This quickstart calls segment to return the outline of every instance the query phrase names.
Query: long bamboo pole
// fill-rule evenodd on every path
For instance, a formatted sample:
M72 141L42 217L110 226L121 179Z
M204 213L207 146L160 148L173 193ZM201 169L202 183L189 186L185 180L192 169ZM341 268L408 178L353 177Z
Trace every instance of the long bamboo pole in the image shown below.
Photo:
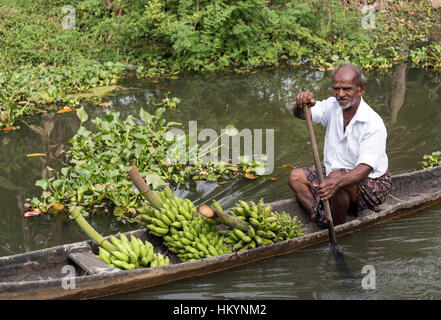
M323 183L324 179L318 151L318 149L314 132L311 118L309 114L308 107L304 106L303 108L306 122L311 144L312 151L319 182L319 184ZM336 241L336 236L330 207L328 199L321 202L323 202L325 214L328 221L328 226L330 242L335 248L337 246Z

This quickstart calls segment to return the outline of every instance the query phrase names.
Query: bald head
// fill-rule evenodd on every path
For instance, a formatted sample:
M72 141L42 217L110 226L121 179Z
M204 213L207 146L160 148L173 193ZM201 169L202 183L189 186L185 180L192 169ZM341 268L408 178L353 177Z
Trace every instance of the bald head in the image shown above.
M366 84L366 80L360 68L354 65L350 64L345 64L336 69L332 74L332 78L334 79L338 77L339 78L353 83L357 86L363 86Z

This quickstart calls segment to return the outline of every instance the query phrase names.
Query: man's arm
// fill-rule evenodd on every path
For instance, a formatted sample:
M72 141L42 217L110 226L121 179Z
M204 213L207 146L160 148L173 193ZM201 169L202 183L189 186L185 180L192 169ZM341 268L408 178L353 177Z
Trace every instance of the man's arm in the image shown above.
M328 200L339 190L348 186L357 184L367 178L373 168L368 165L363 163L360 164L352 170L347 172L341 172L339 171L334 174L331 173L329 177L327 177L323 183L319 185L313 185L313 187L318 188L318 194L322 200Z
M296 97L296 103L293 109L293 112L294 116L300 119L305 120L303 108L307 106L308 107L310 108L315 105L316 101L314 98L313 93L309 92L300 92ZM311 118L311 111L312 110L308 109L309 115Z

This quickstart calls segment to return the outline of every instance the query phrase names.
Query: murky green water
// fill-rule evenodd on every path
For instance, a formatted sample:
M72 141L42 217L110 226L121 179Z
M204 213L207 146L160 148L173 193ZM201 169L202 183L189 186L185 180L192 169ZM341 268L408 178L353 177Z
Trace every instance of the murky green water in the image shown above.
M441 276L439 272L441 261L441 207L439 206L395 222L343 237L340 241L347 263L357 280L349 283L340 275L329 249L325 245L216 274L169 284L115 297L126 299L352 299L366 298L371 299L441 298ZM167 111L167 117L182 123L187 131L190 121L197 121L198 130L211 128L220 134L221 129L232 123L239 129L264 129L274 129L275 169L271 176L280 180L236 181L221 186L211 183L201 183L193 192L181 191L180 195L188 197L198 203L216 199L225 207L232 206L238 199L255 200L263 197L268 202L291 197L291 192L286 181L289 170L284 164L292 164L299 167L313 165L305 122L293 118L291 112L295 95L301 90L314 91L318 100L330 96L330 74L325 72L285 69L247 75L190 75L154 83L129 83L134 89L108 98L112 106L105 109L120 112L122 119L131 114L137 117L141 106L150 112L155 108L150 100L160 101L167 92L181 100L176 110ZM25 199L41 193L34 185L35 181L50 174L46 167L56 168L60 166L61 150L80 125L73 114L57 114L34 119L23 130L0 135L0 256L10 255L66 243L84 240L86 236L73 224L53 216L23 218ZM441 80L417 70L410 70L405 78L392 75L370 75L364 99L384 118L388 131L387 148L391 172L395 174L418 169L423 155L441 149ZM92 225L104 235L135 228L121 223L109 217L102 216L88 218ZM361 290L362 267L371 264L376 270L376 290ZM103 114L103 107L91 107L87 109L90 119ZM324 128L315 127L319 147L323 142ZM26 157L27 153L46 152L47 158Z

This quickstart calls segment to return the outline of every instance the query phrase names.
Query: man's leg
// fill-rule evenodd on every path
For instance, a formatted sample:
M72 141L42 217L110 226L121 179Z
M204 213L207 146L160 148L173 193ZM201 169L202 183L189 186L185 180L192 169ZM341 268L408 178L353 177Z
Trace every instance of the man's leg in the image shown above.
M349 196L347 192L343 190L340 190L336 192L336 193L330 200L330 205L333 222L335 226L342 224L346 222L346 214L349 208L350 203Z
M312 212L312 207L314 203L314 197L310 189L309 184L303 169L293 169L290 174L288 182L295 195L298 200L307 211L311 214Z
M391 185L391 177L388 169L385 174L377 178L368 178L359 184L357 203L359 209L363 209L365 208L372 209L377 206L383 203L386 199L390 191Z
M310 213L313 220L321 220L317 222L321 228L326 227L319 222L324 219L325 219L323 209L314 208L318 211L315 213L313 207L318 205L319 198L312 193L310 183L306 175L305 170L312 169L311 167L306 169L293 169L290 174L288 182L296 197L303 207ZM356 207L357 195L357 185L351 185L339 190L330 201L331 212L333 219L334 225L337 225L346 222L346 215L351 208ZM330 175L341 174L345 173L341 171L334 171ZM314 179L315 183L319 182Z
M333 221L335 226L346 222L346 217L348 213L348 210L353 210L356 208L357 194L357 185L353 184L355 185L350 185L343 188L336 192L334 196L330 200L330 204ZM340 174L345 174L341 171L336 171L330 173L329 177Z

